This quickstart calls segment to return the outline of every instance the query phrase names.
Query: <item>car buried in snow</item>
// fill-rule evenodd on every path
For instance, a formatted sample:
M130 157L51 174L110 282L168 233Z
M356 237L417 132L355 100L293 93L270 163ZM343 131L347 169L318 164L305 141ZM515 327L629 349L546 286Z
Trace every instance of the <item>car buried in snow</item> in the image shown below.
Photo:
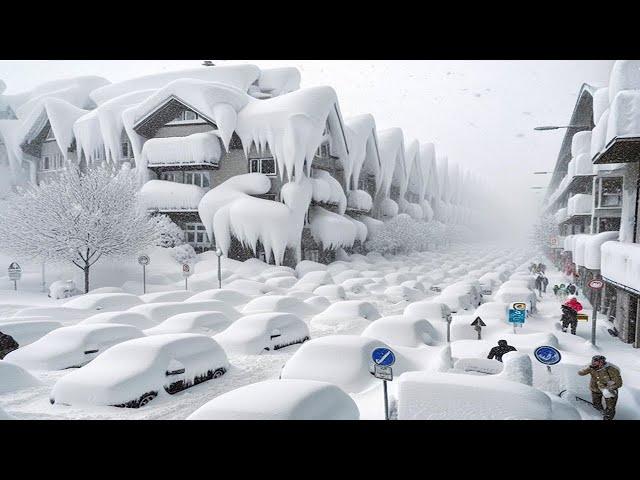
M303 343L310 339L310 333L307 324L296 315L284 312L267 312L248 315L240 318L233 323L225 330L214 337L228 352L250 355L256 355L266 351L275 351L293 345Z
M148 336L121 343L99 355L92 363L59 379L52 389L50 400L51 404L112 406L126 408L138 408L146 405L159 395L171 395L206 381L219 378L227 372L229 365L226 353L220 345L212 338L204 335L187 333Z

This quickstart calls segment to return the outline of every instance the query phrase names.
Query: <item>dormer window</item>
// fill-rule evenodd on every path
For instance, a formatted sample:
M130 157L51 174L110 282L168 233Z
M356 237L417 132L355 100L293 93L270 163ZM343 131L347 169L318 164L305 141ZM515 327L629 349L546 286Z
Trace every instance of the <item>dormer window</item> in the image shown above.
M50 126L46 136L45 140L55 140L55 136L51 127Z

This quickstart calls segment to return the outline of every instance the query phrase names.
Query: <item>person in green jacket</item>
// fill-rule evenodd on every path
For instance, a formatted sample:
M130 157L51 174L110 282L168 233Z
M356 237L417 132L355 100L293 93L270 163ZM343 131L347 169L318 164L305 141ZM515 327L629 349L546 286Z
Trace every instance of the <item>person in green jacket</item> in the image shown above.
M616 366L607 362L605 357L601 355L596 355L592 357L592 363L584 369L578 371L578 375L584 376L591 375L590 384L590 388L592 395L592 403L595 408L603 413L603 420L613 420L618 397L618 390L623 385L620 369ZM603 396L605 401L605 409L602 404Z

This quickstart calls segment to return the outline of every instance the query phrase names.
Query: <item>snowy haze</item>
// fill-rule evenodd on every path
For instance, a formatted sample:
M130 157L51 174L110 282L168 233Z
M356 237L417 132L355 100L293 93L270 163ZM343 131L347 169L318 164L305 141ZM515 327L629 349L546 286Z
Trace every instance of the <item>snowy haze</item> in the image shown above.
M232 61L213 59L215 64L253 63L263 68L279 66L296 66L301 72L303 86L330 85L336 90L344 117L370 112L375 118L378 129L401 127L407 140L416 138L423 142L434 142L438 153L447 153L449 161L484 175L506 209L495 214L509 223L504 230L518 234L530 225L530 218L543 194L543 190L531 190L530 186L546 186L550 175L532 175L533 171L548 171L553 169L565 130L538 132L532 129L540 125L564 125L568 123L581 84L606 85L613 61L339 61L331 60L297 61L256 60ZM196 60L147 61L0 61L0 78L7 84L5 93L10 94L28 90L45 81L81 75L98 75L115 82L146 74L197 67L202 63Z

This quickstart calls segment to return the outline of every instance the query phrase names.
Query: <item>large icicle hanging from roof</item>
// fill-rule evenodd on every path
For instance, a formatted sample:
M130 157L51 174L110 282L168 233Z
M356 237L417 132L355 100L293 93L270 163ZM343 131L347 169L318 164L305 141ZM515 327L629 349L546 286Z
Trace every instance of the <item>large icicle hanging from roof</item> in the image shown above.
M254 144L259 152L268 147L276 162L282 179L299 181L306 171L308 177L316 151L323 141L325 128L329 124L329 130L331 154L339 158L341 162L348 161L348 149L344 135L344 126L339 109L335 92L331 87L315 87L295 91L278 97L262 100L253 99L239 112L236 131L242 142L246 156Z

